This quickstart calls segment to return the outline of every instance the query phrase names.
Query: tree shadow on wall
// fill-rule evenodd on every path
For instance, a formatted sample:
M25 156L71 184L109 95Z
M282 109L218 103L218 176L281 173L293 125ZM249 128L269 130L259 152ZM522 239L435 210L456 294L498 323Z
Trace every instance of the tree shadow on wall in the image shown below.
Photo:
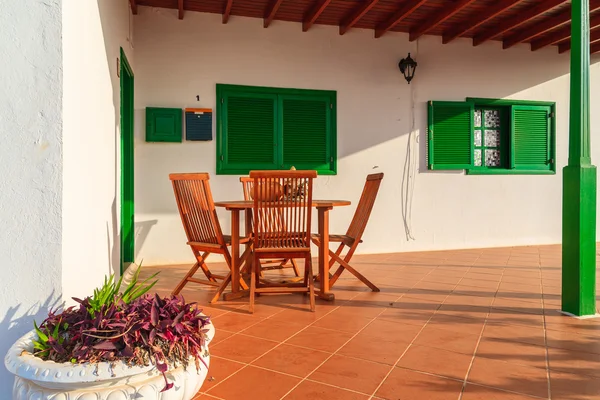
M47 316L49 311L59 309L63 306L59 296L53 291L47 299L40 303L36 303L27 310L23 310L20 304L8 307L3 318L0 321L0 350L3 359L11 345L19 338L33 329L33 323L34 319L39 325ZM7 374L0 374L0 398L5 399L9 399L12 386L12 376Z

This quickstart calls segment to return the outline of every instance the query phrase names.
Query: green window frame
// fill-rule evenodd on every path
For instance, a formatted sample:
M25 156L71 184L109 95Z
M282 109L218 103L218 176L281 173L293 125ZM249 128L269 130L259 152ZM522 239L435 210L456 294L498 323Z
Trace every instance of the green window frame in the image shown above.
M469 175L496 174L556 174L555 156L556 108L555 103L549 102L472 98L468 98L463 102L428 101L428 127L427 131L428 145L428 170L457 170L464 169Z
M237 175L248 174L250 170L283 170L292 168L317 170L320 175L335 175L337 171L336 91L278 88L217 84L216 90L217 100L217 174L226 174Z

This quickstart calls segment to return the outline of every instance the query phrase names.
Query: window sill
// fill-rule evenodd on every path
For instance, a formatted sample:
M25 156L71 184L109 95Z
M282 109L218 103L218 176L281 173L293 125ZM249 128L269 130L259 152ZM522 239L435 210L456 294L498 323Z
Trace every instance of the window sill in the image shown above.
M466 175L554 175L557 173L552 170L525 170L501 169L477 170L473 169L471 170L466 170Z

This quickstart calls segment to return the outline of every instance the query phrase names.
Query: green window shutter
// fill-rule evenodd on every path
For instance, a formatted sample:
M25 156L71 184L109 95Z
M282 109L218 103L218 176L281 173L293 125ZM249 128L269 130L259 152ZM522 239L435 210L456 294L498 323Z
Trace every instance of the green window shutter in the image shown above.
M334 101L330 96L308 95L279 95L279 101L281 134L283 146L282 151L282 163L281 168L289 169L292 165L298 169L313 169L323 173L335 173L335 144L332 133L335 116Z
M553 165L552 155L551 122L551 108L546 106L527 106L515 105L511 107L511 168L515 169L534 170L551 170Z
M428 106L428 168L434 170L468 169L473 166L473 116L474 110L473 103L463 102L439 102L429 101Z
M183 113L181 108L164 108L146 107L146 142L182 142L182 127Z
M276 129L277 113L276 108L277 96L272 94L240 92L222 93L222 106L219 113L220 145L220 153L218 161L218 172L246 174L253 169L277 169L277 159L276 142L277 138Z

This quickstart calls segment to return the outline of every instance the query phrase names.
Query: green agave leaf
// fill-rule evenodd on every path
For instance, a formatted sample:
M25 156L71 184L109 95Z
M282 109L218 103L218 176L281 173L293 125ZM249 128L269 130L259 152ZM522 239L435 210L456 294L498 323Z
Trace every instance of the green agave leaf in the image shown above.
M34 319L34 327L39 338L40 339L44 342L47 342L48 340L48 336L42 332L35 321Z

